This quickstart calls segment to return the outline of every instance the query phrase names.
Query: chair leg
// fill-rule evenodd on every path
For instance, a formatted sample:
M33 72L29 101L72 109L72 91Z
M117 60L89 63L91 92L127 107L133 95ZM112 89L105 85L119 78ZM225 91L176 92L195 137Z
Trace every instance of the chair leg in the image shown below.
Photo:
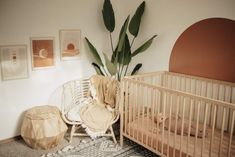
M110 126L110 129L113 140L115 144L117 143L114 132L112 126Z
M71 131L70 134L70 138L69 143L72 143L72 139L75 131L75 125L72 125Z

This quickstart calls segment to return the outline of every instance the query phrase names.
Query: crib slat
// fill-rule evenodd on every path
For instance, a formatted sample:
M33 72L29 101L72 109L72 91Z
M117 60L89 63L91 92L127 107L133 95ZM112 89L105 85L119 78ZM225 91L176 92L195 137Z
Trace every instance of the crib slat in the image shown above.
M168 132L167 146L167 154L171 153L169 151L169 146L170 136L171 128L170 130L171 123L171 119L172 111L173 97L172 99L173 95L171 93L170 98L170 104L169 115L169 119Z
M137 89L138 94L137 92L138 96L137 101L138 99L137 104L138 108L137 119L137 128L141 127L140 123L141 115L140 109L141 107L141 102L142 94L141 96L142 93L140 84L138 84L138 91ZM138 128L136 131L137 133L137 140L140 141L139 132Z
M183 98L183 107L182 120L181 130L181 134L180 137L181 135L180 140L180 157L182 154L182 149L183 137L184 123L185 119L184 121L184 116L185 112L184 114L185 110L185 108L186 100L184 96Z
M173 157L175 157L176 145L176 141L177 143L176 138L177 134L176 136L177 130L176 131L177 127L178 123L177 125L178 121L178 118L176 120L174 131L174 144L173 153ZM179 109L180 97L181 96L177 95L177 101L176 112L176 116L177 118L179 113Z
M204 147L205 143L205 137L206 127L207 119L208 105L210 104L206 103L205 115L203 116L205 117L203 127L203 131L202 144L201 156L203 156Z
M135 83L133 89L134 87L133 93L134 91L135 98L133 100L133 107L134 105L133 110L133 117L132 118L134 122L136 120L136 116L137 110L136 112L137 108L136 110L137 106L137 100L138 96L137 89L137 83ZM133 137L137 139L138 133L137 135L136 133L136 137L135 135L135 133L138 128L134 128L132 129L133 131ZM135 124L134 126L136 126ZM138 123L137 124L138 126Z
M121 125L120 123L121 126L120 131L120 145L123 146L123 131L124 127L123 129L124 125L124 112L122 111L126 111L124 109L125 104L124 106L124 100L125 102L124 98L124 94L126 81L122 81L124 82L121 84L121 94L123 94L121 97L121 101L120 99L121 105L120 103L121 109L121 115L120 119L121 117L120 121Z
M125 92L126 90L125 97L125 104L124 102L125 106L124 104L125 117L124 115L125 119L125 129L124 127L125 131L124 131L127 135L127 125L128 127L127 122L128 110L128 106L129 92L129 87L128 89L129 85L129 83L128 80L125 84Z
M219 157L221 156L222 150L223 138L224 130L225 116L226 108L223 108L223 113L222 118L223 116L222 122L221 135L220 141L219 152Z
M154 120L155 110L155 106L157 105L154 105L155 99L155 94L154 93L155 91L152 87L151 90L151 94L150 92L151 96L151 116L150 114L151 118L151 124L154 124ZM151 126L151 148L154 148L153 144L154 142L154 126Z
M150 101L149 100L149 88L150 90L149 86L147 89L146 87L146 94L147 92L146 96L147 98L146 97L147 101L146 99L147 106L146 104L147 111L147 115L146 113L147 119L146 117L147 121L147 132L146 136L147 140L146 138L146 144L149 145L149 139L148 141L149 137L149 134L148 134L150 126L149 128L149 120L148 119L150 118L149 113L149 108L150 110L149 105Z
M210 146L209 157L213 156L212 155L213 147L214 138L215 124L216 119L217 107L216 105L213 105L212 121L212 130L211 135Z
M144 89L144 86L141 86L141 102L142 112L141 116L142 114L142 119L141 126L144 126L144 109L145 111L144 104L144 91L143 93ZM143 144L144 142L144 132L142 132L141 135L141 140Z
M234 127L234 123L235 119L234 120L235 116L235 111L233 111L232 114L232 121L230 134L229 143L228 149L229 147L228 152L228 157L230 157L231 149L232 140L233 136Z
M166 100L167 102L167 92L163 91L162 95L163 93L163 117L166 117L165 109L167 104ZM162 122L162 128L161 126L162 130L162 134L161 143L162 141L161 149L162 155L164 153L163 150L165 138L164 135L165 121Z
M195 137L194 150L194 156L196 156L197 140L198 132L199 118L200 111L199 113L200 109L201 102L199 101L197 105L198 105L197 108L197 114L196 118L197 116L196 121L196 132Z
M140 85L140 120L141 118L140 126L143 126L143 118L144 114L143 116L144 112L143 97L143 85ZM143 134L145 133L141 132L140 131L141 137L141 141L143 144Z
M160 95L160 91L156 91L157 96L155 97L157 97L156 101L157 107L156 108L157 112L157 116L159 114L161 102L160 100L161 96ZM156 149L158 152L158 146L159 148L158 143L159 138L158 140L159 136L159 129L160 131L159 123L157 123L157 131L155 139L156 137Z
M127 122L128 126L128 130L129 136L132 136L131 131L131 126L129 125L131 121L132 113L132 107L133 105L131 103L133 99L132 96L133 98L133 84L131 81L129 84L129 88L130 92L127 93L130 93L128 101L128 118Z
M186 148L188 149L186 149L187 151L186 150L187 156L185 157L188 157L189 150L190 148L189 149L189 144L190 140L189 142L190 138L191 127L192 115L193 101L194 100L190 99L190 106L189 119L188 131L187 144Z

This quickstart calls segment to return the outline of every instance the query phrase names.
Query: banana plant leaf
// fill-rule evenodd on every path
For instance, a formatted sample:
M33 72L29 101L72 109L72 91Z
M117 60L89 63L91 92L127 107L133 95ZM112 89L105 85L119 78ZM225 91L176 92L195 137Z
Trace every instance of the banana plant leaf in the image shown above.
M139 62L134 68L131 74L132 75L136 74L142 66L141 62L140 64Z
M112 5L110 1L111 0L105 0L103 6L102 15L103 13L103 19L105 26L109 32L113 32L115 27L115 17Z
M93 62L92 64L94 68L95 69L97 74L100 75L101 75L105 76L100 67L99 68L99 64L98 66L97 64Z
M118 45L117 48L118 46L117 51L120 52L122 50L124 42L125 42L125 37L128 25L129 21L129 17L131 16L128 16L123 25L120 32L119 37Z
M149 48L152 43L153 39L158 35L155 35L147 41L137 49L133 52L131 56L133 57L140 53L145 51L145 50Z
M111 61L113 64L116 60L117 62L117 53L118 55L117 50L117 45L111 57Z
M129 32L135 37L137 37L139 30L142 16L144 12L145 8L145 1L141 3L137 9L130 22L129 27Z
M129 64L131 60L131 55L130 44L127 33L125 36L125 43L124 43L122 51L120 52L119 53L118 59L118 63L125 65Z
M116 65L111 62L108 57L104 52L103 55L104 53L105 63L107 69L111 75L112 76L116 74L117 70L117 69Z
M100 57L95 47L91 44L89 40L85 37L86 42L87 42L90 49L90 51L94 57L98 65L102 66L103 67L104 66Z

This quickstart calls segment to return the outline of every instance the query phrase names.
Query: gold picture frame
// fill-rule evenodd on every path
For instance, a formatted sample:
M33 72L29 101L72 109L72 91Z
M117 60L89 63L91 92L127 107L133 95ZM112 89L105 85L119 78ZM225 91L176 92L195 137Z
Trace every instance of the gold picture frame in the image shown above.
M0 53L1 71L2 79L3 81L7 80L20 79L28 78L29 76L27 54L27 45L4 45L0 46Z
M31 48L31 52L32 68L33 70L38 69L51 68L55 66L55 61L54 44L54 37L31 37L30 40Z
M79 29L72 29L68 30L61 30L59 31L60 43L60 57L62 61L67 60L75 60L80 58L81 42L81 30Z

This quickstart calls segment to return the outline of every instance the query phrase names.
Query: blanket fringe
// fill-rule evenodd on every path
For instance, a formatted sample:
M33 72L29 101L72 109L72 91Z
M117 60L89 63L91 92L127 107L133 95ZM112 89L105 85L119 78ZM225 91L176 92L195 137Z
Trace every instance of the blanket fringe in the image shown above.
M89 127L88 127L84 124L82 124L82 126L85 130L88 135L93 139L95 139L101 136L105 135L105 132L107 131L103 131L95 132L90 130Z

